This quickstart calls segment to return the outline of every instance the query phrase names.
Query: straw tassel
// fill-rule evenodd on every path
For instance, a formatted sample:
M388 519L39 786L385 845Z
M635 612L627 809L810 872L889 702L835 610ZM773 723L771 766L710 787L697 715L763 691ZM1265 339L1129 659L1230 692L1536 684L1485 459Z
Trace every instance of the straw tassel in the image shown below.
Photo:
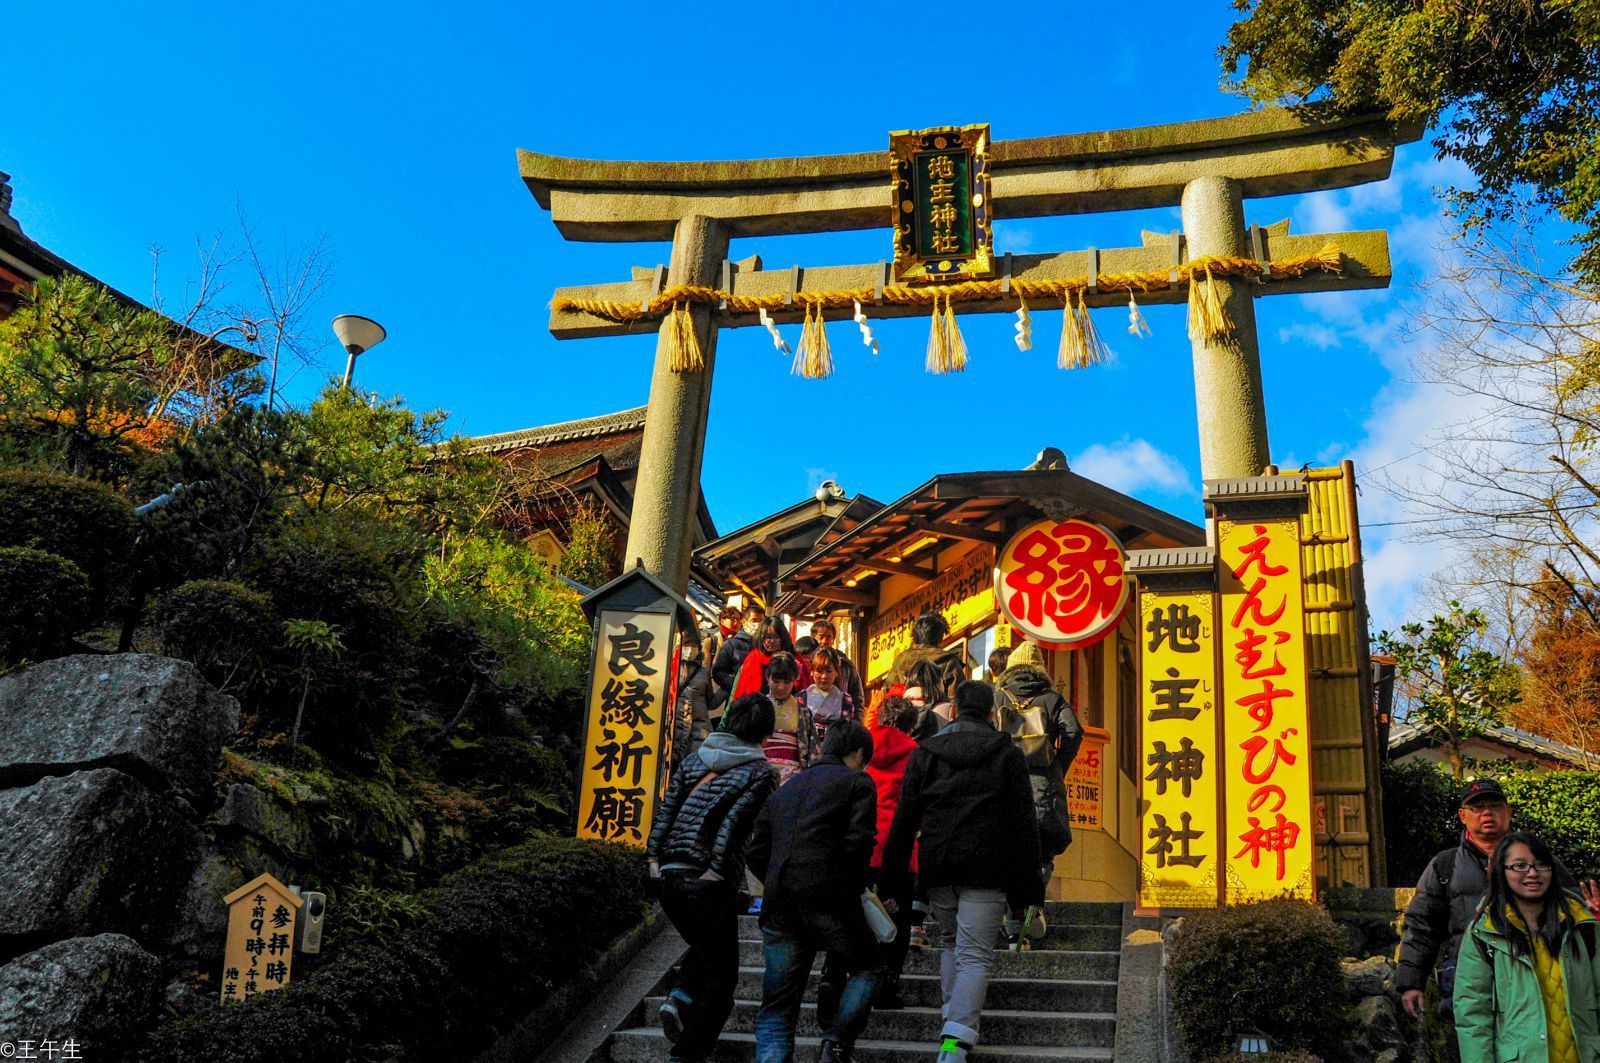
M1079 289L1075 307L1070 294L1063 297L1063 323L1057 363L1058 367L1064 369L1083 368L1101 363L1107 359L1109 353L1095 327L1085 303L1083 291Z
M699 371L705 369L705 361L696 336L693 319L686 302L675 304L667 319L667 327L664 332L668 347L668 364L671 371L678 373Z
M799 346L796 350L791 370L793 374L808 379L821 379L830 376L833 371L830 346L822 313L822 306L819 300L815 303L808 303Z
M1234 334L1235 326L1227 312L1224 300L1216 284L1210 267L1208 263L1204 266L1205 280L1201 284L1195 276L1190 279L1188 329L1192 341L1230 340Z
M939 375L963 371L967 363L967 350L956 320L949 294L944 292L944 306L941 312L938 293L935 293L926 361L926 370Z
M945 328L949 351L949 363L950 371L963 372L967 365L967 349L958 325L949 294L947 292L945 303Z

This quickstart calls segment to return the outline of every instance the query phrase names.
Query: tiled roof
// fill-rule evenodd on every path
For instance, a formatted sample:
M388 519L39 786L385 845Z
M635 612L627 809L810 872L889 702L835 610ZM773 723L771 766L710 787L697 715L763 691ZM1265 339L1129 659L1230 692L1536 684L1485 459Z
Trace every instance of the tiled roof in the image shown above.
M1584 751L1574 746L1510 726L1494 725L1485 728L1483 737L1537 755L1580 766L1584 763ZM1389 733L1388 747L1392 753L1408 752L1427 743L1421 725L1400 721L1392 726Z
M640 407L599 416L544 426L468 438L469 449L474 452L495 452L528 448L541 448L556 444L630 433L642 433L648 407Z

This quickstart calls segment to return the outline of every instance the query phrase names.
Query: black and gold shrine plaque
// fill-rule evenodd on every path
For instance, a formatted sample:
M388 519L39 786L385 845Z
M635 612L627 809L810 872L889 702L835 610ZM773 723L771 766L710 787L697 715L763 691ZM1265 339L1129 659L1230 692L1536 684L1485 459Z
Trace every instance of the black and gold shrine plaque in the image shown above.
M900 282L921 283L988 278L994 273L988 164L989 128L987 124L892 133L890 150L895 226L895 279Z

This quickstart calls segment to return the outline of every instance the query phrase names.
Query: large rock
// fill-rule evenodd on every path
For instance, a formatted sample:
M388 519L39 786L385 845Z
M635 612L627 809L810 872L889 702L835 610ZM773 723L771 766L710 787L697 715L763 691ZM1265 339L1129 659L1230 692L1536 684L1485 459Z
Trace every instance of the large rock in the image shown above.
M1396 964L1382 956L1372 956L1363 960L1343 959L1342 965L1350 998L1354 1000L1387 994L1393 987L1393 978L1396 971Z
M49 776L28 787L0 791L0 946L8 939L47 940L112 931L151 941L167 931L177 901L176 890L188 880L198 856L198 831L165 800L128 774L103 768L59 777Z
M0 1042L35 1041L31 1051L40 1053L42 1041L56 1041L58 1050L68 1038L76 1042L77 1057L88 1060L120 1058L120 1049L153 1018L162 996L161 962L125 935L108 933L64 940L23 955L0 968Z
M1385 995L1374 995L1363 999L1348 1013L1354 1025L1351 1041L1352 1058L1382 1063L1394 1063L1405 1055L1406 1041L1400 1029L1394 1004Z
M288 858L308 856L312 843L309 826L298 810L279 802L259 788L248 783L235 783L228 789L221 815L222 825L246 832L268 843Z
M0 678L0 786L24 785L48 774L63 775L85 768L113 767L158 790L173 789L198 806L207 808L222 747L238 728L239 708L233 698L219 694L189 662L145 654L77 655L44 662Z
M297 881L293 869L256 838L246 835L214 842L202 840L200 857L187 881L179 887L176 913L171 924L171 932L161 945L184 956L197 959L212 959L221 955L226 942L228 913L222 898L266 871L286 883Z

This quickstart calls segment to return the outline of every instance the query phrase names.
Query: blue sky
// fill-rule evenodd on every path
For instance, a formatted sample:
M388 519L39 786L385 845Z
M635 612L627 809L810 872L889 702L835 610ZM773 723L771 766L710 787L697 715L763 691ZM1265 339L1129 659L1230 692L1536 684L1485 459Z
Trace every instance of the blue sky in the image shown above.
M1016 4L969 17L968 28L939 35L895 5L486 5L465 15L434 4L130 4L16 5L7 14L7 81L21 92L0 130L0 169L13 174L15 213L33 239L135 296L151 290L151 245L164 247L163 288L177 300L196 238L229 228L239 202L267 245L293 247L325 236L337 263L314 322L352 311L380 319L390 338L359 363L359 386L451 411L453 428L477 435L609 412L647 401L653 340L641 337L555 342L545 307L556 286L626 279L629 267L667 261L667 246L566 243L517 177L515 148L594 158L707 159L841 153L886 148L888 130L987 120L999 139L1183 121L1239 112L1244 102L1220 91L1216 51L1234 14L1228 3L1148 6ZM1201 516L1194 397L1182 307L1147 309L1154 337L1133 341L1119 310L1095 312L1117 355L1113 365L1068 374L1053 366L1059 314L1036 314L1036 350L1019 355L1005 314L963 318L972 364L965 374L933 378L922 371L925 319L880 322L881 357L870 358L849 323L830 326L838 373L826 382L796 380L759 328L725 332L720 342L703 483L717 525L725 531L804 497L823 477L889 501L939 471L1021 468L1044 446L1059 446L1081 471L1193 520ZM1420 143L1402 149L1394 178L1380 186L1246 203L1248 222L1292 221L1295 232L1387 227L1397 268L1392 290L1257 301L1273 454L1285 466L1355 457L1361 466L1394 464L1446 406L1414 395L1397 333L1442 233L1432 187L1461 178ZM1035 252L1136 244L1140 228L1177 228L1177 209L999 224L996 249ZM868 262L891 254L888 230L735 242L731 258L759 252L768 265ZM1420 555L1398 547L1368 573L1380 622L1392 622L1415 591ZM324 368L296 375L287 394L303 402L343 361L329 344ZM1383 552L1388 534L1374 526L1368 554Z

